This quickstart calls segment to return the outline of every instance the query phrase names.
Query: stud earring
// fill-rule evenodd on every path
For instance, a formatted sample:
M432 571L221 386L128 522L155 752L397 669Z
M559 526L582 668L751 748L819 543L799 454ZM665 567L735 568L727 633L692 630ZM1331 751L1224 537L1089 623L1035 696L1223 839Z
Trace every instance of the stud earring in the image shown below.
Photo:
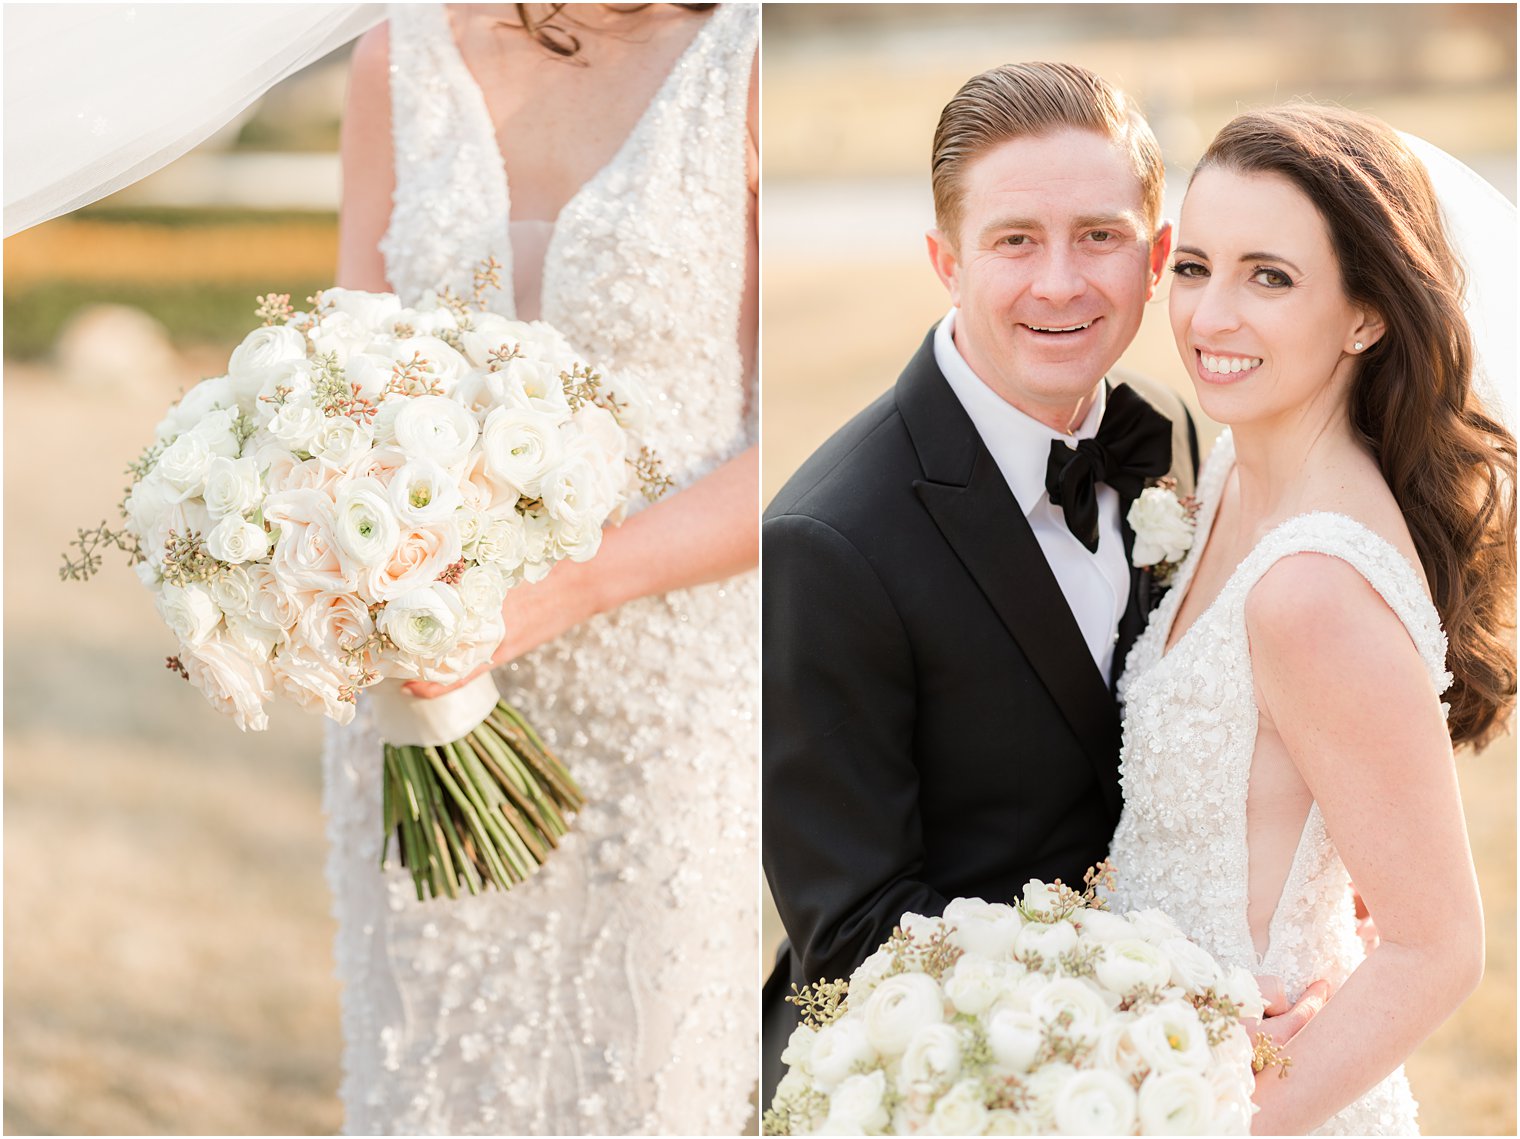
M1362 351L1364 347L1363 343L1360 341L1356 341L1354 344L1354 350L1358 352Z

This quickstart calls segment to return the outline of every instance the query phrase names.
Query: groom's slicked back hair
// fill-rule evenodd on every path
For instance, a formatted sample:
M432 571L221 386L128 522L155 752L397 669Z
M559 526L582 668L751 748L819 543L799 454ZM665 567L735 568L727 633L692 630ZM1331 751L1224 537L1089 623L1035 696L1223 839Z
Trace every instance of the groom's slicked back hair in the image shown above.
M961 217L965 167L992 148L1011 139L1042 136L1066 128L1091 130L1107 137L1130 154L1142 188L1143 211L1152 237L1159 227L1164 184L1164 164L1158 143L1134 101L1096 74L1070 63L1026 62L999 66L969 79L943 109L935 132L931 171L937 227L955 242Z

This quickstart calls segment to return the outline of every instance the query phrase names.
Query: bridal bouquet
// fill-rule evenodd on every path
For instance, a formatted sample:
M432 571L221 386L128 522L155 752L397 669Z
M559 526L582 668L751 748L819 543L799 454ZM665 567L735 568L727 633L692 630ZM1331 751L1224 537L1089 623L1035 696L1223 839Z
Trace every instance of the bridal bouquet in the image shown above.
M654 497L667 485L652 454L632 443L645 398L626 376L610 382L547 324L513 322L444 293L405 309L394 295L330 289L296 312L284 296L259 297L263 321L232 354L225 375L197 384L169 411L137 464L122 507L124 527L79 532L79 560L66 560L63 577L87 577L99 567L101 546L124 549L180 646L168 664L246 730L266 727L265 702L278 695L346 724L361 690L371 689L384 746L384 816L422 898L520 882L543 862L584 800L571 776L522 717L499 699L489 672L435 701L414 699L399 690L405 679L457 682L487 660L504 635L502 600L514 583L541 579L559 559L588 560L637 488ZM494 269L477 276L477 305Z
M858 968L848 982L819 982L790 998L805 1015L781 1056L789 1068L764 1119L766 1134L1247 1134L1253 1106L1253 1046L1237 1018L1263 1015L1255 979L1243 969L1224 970L1157 909L1118 915L1106 911L1095 887L1107 867L1090 874L1085 893L1031 879L1018 906L956 898L938 919L907 913L892 938Z

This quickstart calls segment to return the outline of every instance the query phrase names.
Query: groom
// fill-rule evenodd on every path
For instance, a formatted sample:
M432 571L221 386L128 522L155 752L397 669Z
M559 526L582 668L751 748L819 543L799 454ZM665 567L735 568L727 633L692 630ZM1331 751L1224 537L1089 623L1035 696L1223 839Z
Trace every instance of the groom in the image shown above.
M928 251L953 305L891 388L814 453L771 503L764 520L764 866L789 939L764 990L766 1106L781 1075L779 1055L798 1018L784 998L793 984L845 977L890 934L904 911L936 915L957 895L1011 902L1030 877L1074 883L1106 853L1121 806L1117 769L1121 725L1112 687L1152 604L1149 579L1131 568L1125 512L1147 479L1172 473L1188 493L1198 461L1196 434L1181 400L1157 386L1114 374L1165 268L1172 233L1160 217L1164 164L1153 134L1130 100L1099 77L1070 64L1004 65L971 79L944 108L933 143L934 229Z

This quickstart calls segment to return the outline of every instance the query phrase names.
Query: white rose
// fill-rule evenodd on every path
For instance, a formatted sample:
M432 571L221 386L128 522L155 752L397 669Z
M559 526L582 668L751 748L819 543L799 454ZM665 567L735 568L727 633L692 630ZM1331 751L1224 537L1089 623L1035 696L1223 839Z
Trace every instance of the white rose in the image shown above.
M267 497L265 503L265 519L279 532L271 563L281 589L293 593L353 590L358 582L352 568L345 564L334 536L334 500L322 489L302 488L278 492Z
M320 712L341 725L352 721L355 710L355 704L342 699L342 692L349 682L345 674L315 653L310 646L291 642L271 662L275 686L278 692L305 710Z
M1212 1132L1215 1102L1214 1090L1208 1080L1199 1072L1187 1070L1176 1070L1151 1074L1141 1086L1138 1098L1138 1116L1143 1135L1186 1135L1208 1134Z
M236 515L228 515L219 521L205 537L206 547L211 556L221 561L235 564L260 560L269 553L271 536L262 526L247 521Z
M1067 904L1062 903L1055 887L1036 879L1031 879L1023 886L1021 909L1024 916L1031 920L1049 921L1055 918L1056 914L1070 908Z
M368 352L355 352L349 356L344 368L344 377L362 398L378 404L393 375L394 361L386 356Z
M407 400L402 408L397 412L393 423L396 445L411 458L431 461L443 467L454 468L464 463L481 430L473 417L461 404L443 396L422 396Z
M363 577L363 587L374 600L387 601L437 580L462 555L457 529L447 524L434 526L402 527L400 537L388 558L367 570Z
M1031 1067L1041 1050L1043 1042L1043 1026L1039 1018L1031 1012L1001 1007L995 1009L986 1024L989 1045L998 1062L1014 1073L1023 1073Z
M1163 942L1160 947L1171 963L1171 980L1184 989L1193 993L1201 993L1204 989L1216 987L1221 980L1219 966L1209 953L1184 937L1176 937Z
M253 659L267 662L283 640L282 631L268 626L259 621L229 613L226 617L226 629L223 635L229 645Z
M1006 959L1011 956L1023 919L1014 907L999 903L990 903L974 898L956 898L948 904L944 913L945 922L953 928L951 942L972 956L994 959Z
M1258 983L1249 970L1239 966L1232 966L1220 981L1220 995L1234 1003L1240 1016L1260 1020L1264 1014L1264 1002Z
M389 561L401 536L401 526L391 506L391 493L376 479L358 479L339 487L333 525L333 538L353 566L369 569Z
M991 960L968 953L960 959L944 982L944 993L958 1011L967 1015L980 1016L1009 988L1009 970L1002 961Z
M499 616L507 588L505 573L493 565L477 565L469 568L462 575L458 584L459 595L471 620Z
M252 577L242 565L231 565L209 583L209 590L215 603L229 619L234 617L249 618L254 614L256 596Z
M1181 1069L1202 1070L1208 1065L1211 1055L1205 1031L1194 1009L1181 1001L1168 1001L1140 1015L1129 1027L1129 1036L1142 1061L1154 1072L1162 1073Z
M1126 1135L1131 1133L1136 1118L1137 1106L1136 1096L1128 1081L1116 1073L1102 1070L1090 1070L1079 1072L1062 1085L1054 1100L1054 1119L1063 1135Z
M858 1133L878 1133L888 1124L888 1115L884 1103L887 1085L885 1072L877 1070L872 1072L850 1076L842 1081L829 1097L829 1111L826 1126L832 1127L835 1134Z
M291 452L310 452L315 439L327 422L327 417L303 396L289 400L281 406L267 425L269 432Z
M935 1105L929 1121L929 1133L944 1136L982 1135L989 1121L989 1112L982 1100L980 1081L973 1079L958 1081Z
M271 566L265 563L256 563L239 568L248 575L253 602L252 618L268 627L281 630L288 630L294 626L299 616L299 611L292 595L280 587L276 576Z
M460 327L459 322L451 310L438 304L435 297L434 303L428 308L404 308L395 314L387 323L393 334L398 327L410 328L413 333L434 336L443 331L453 330ZM471 314L473 321L489 314Z
M447 522L463 504L456 478L437 462L426 459L413 459L394 473L389 486L390 501L397 517L408 526L421 526Z
M1095 988L1079 978L1063 977L1052 980L1030 999L1030 1011L1047 1024L1055 1025L1063 1013L1070 1014L1070 1023L1063 1031L1074 1039L1092 1042L1096 1040L1102 1024L1108 1020L1110 1012L1109 1002Z
M283 325L272 325L254 329L232 353L228 365L228 377L239 405L255 400L272 373L284 366L306 360L306 339L299 330Z
M1072 920L1078 927L1085 940L1101 943L1135 938L1137 934L1128 921L1119 915L1103 910L1084 908L1073 914Z
M337 672L348 673L353 667L345 658L345 651L366 641L374 631L374 623L364 600L349 593L328 593L317 594L302 607L296 626L300 639ZM372 667L376 663L368 654L363 663Z
M254 458L231 458L219 456L210 461L205 481L203 497L210 516L218 519L231 515L242 515L252 510L259 504L262 491L258 465Z
M550 418L558 424L570 419L570 405L565 394L561 368L553 362L539 358L521 358L510 362L503 370L491 374L499 379L500 400L506 406L536 411Z
M1075 948L1079 939L1076 928L1069 921L1045 922L1032 921L1022 927L1015 941L1015 952L1019 955L1038 954L1042 959L1046 968L1051 968L1059 956Z
M1046 1133L1054 1129L1054 1112L1055 1104L1066 1084L1077 1075L1078 1070L1070 1064L1058 1061L1044 1064L1029 1076L1025 1084L1029 1097L1029 1112L1037 1126L1037 1133Z
M222 614L207 586L200 583L191 583L185 586L165 585L155 598L155 604L162 618L179 641L184 645L195 647L207 642L221 622Z
M241 445L236 432L237 408L224 408L209 411L190 429L190 433L203 440L213 455L238 457Z
M1087 1066L1112 1071L1127 1078L1133 1075L1145 1073L1146 1067L1127 1031L1132 1021L1127 1017L1109 1019L1101 1028L1096 1042L1087 1062Z
M335 354L339 365L343 365L349 355L363 349L375 340L375 331L349 312L334 311L322 316L306 332L317 354Z
M901 1060L901 1080L911 1089L922 1092L934 1092L947 1086L958 1077L961 1067L962 1040L959 1031L949 1024L934 1023L921 1026L915 1031Z
M481 438L489 472L529 498L538 498L542 481L563 460L563 445L557 425L551 418L536 411L498 408L487 417Z
M418 356L425 363L427 376L434 381L436 390L448 396L460 380L470 372L470 363L446 342L434 336L420 335L396 341L383 349L399 363L406 364Z
M323 290L323 299L334 311L347 314L367 328L378 330L394 319L401 310L400 301L395 294L368 292L359 290L333 287Z
M1137 939L1109 941L1102 945L1102 955L1094 965L1098 982L1111 991L1122 996L1130 993L1141 986L1160 988L1171 978L1172 966L1161 949Z
M180 436L161 453L153 469L171 493L170 502L182 501L186 498L200 495L214 455L203 439L191 432Z
M863 1015L871 1045L883 1056L892 1057L903 1053L917 1029L927 1025L942 1023L945 1015L943 994L935 980L923 974L908 973L886 978L872 992L864 1007Z
M465 616L464 608L454 587L441 583L433 583L413 589L388 603L379 618L379 626L402 652L426 659L443 657L456 645Z
M170 488L164 479L155 472L148 475L134 484L125 504L129 524L134 533L143 536L155 530L170 508L181 497L180 493Z
M1026 1114L1007 1109L996 1109L988 1112L987 1124L981 1134L988 1135L1002 1135L1019 1136L1036 1134L1034 1123Z
M371 449L374 431L366 424L362 424L346 416L326 417L311 440L310 452L325 465L339 469L346 469Z
M781 1062L791 1068L805 1072L809 1070L809 1061L813 1045L819 1031L800 1023L794 1030L780 1056Z
M809 1058L809 1069L820 1090L828 1091L847 1078L858 1064L873 1062L876 1058L876 1053L869 1040L865 1027L858 1019L844 1018L825 1026L817 1032Z
M1193 544L1194 526L1174 492L1158 487L1145 488L1129 509L1126 519L1135 536L1131 559L1136 566L1149 566L1164 562L1179 562Z
M1169 916L1158 908L1149 908L1144 910L1128 912L1125 916L1131 926L1133 936L1137 936L1155 945L1160 945L1174 938L1185 936L1181 930Z
M232 406L236 401L234 387L228 377L218 377L201 381L193 387L173 406L155 428L155 439L159 441L169 441L195 426L202 418L215 409Z
M183 649L180 656L190 682L220 711L234 717L241 730L262 731L268 726L263 702L273 696L269 672L262 662L220 637Z

